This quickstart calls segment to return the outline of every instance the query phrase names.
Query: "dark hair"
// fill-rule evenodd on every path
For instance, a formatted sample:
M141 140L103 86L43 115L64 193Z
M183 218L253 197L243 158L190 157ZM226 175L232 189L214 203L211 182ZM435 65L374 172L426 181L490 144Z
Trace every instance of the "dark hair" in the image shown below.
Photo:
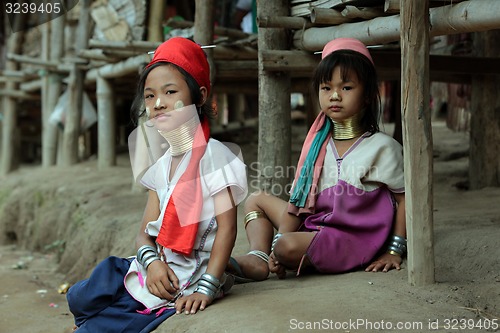
M335 67L340 66L342 80L346 80L348 75L349 71L353 71L357 76L358 80L364 85L364 92L367 103L366 109L361 120L361 126L367 131L374 133L379 131L378 121L380 116L381 102L377 76L375 68L369 59L360 53L350 50L338 50L325 57L318 65L313 75L312 82L313 87L317 93L321 84L330 81Z
M149 74L154 68L165 65L171 66L177 69L183 76L187 84L190 94L192 103L196 105L200 104L202 101L202 96L199 85L193 77L182 68L174 64L167 62L158 62L149 67L144 69L140 76L136 89L136 94L131 106L131 113L133 121L137 124L137 119L144 115L145 111L144 98L144 93L145 81ZM200 108L201 112L199 113L200 121L205 117L212 118L214 117L214 111L208 102L206 102Z

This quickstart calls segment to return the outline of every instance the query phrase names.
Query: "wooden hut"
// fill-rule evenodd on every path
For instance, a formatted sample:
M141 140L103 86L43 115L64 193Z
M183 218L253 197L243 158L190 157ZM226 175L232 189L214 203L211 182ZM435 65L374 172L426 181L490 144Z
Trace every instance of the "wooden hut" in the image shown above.
M208 54L213 71L214 92L222 94L258 94L258 159L262 170L273 170L290 165L290 93L296 90L308 94L306 82L320 58L313 52L321 50L327 42L336 37L355 37L372 47L371 52L382 80L396 81L400 87L402 130L404 144L409 257L409 282L417 285L434 282L432 200L432 141L430 99L430 81L470 84L471 132L470 167L470 187L500 186L500 125L498 111L500 100L498 96L500 68L498 38L500 3L495 0L446 1L442 0L405 1L391 0L319 0L259 1L257 8L258 35L254 35L227 28L214 26L214 11L223 2L212 0L197 0L188 4L196 5L192 21L169 21L170 29L193 29L194 40L202 44L217 44ZM22 54L23 28L11 34L5 51L7 55L0 79L3 108L0 170L3 175L15 169L18 125L15 106L21 101L39 100L42 120L42 165L49 166L56 164L59 150L60 164L70 165L78 162L78 143L81 137L82 97L84 91L88 91L97 106L97 151L99 168L114 166L120 134L117 108L123 108L134 86L138 71L149 59L147 52L153 50L166 37L160 28L165 20L167 2L160 0L143 1L81 0L76 8L44 25L40 37L40 52L35 55ZM431 52L433 37L473 32L473 51L471 55L435 54ZM63 132L50 125L49 118L61 93L63 84L70 93L71 106ZM263 172L260 181L262 188L267 189L277 184L282 186L290 180ZM236 128L253 122L240 115L236 117ZM25 24L22 15L9 24L21 27ZM232 127L227 124L219 124L222 129Z

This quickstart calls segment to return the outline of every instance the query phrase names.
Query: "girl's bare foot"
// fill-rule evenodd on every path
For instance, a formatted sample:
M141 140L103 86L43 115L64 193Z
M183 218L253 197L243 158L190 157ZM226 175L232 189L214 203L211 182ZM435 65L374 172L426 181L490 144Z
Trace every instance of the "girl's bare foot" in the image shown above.
M233 263L230 263L227 268L227 272L237 275L242 274L241 278L246 278L257 281L261 281L267 279L269 272L268 263L259 257L253 254L248 254L234 258L239 267L234 267Z

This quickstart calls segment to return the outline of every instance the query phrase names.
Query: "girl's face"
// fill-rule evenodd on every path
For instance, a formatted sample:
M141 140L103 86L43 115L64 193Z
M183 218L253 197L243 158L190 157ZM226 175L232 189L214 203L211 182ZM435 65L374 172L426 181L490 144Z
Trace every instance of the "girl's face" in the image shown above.
M158 121L167 120L169 117L168 113L179 107L186 106L192 104L190 92L184 77L177 69L169 65L155 67L148 75L145 81L144 94L145 107L150 119L154 119Z
M356 74L350 70L347 74L346 81L342 80L342 72L340 67L336 66L333 71L330 81L322 83L319 87L319 100L321 109L328 117L337 122L341 122L353 116L362 110L363 110L366 105L364 93L364 85L358 79Z

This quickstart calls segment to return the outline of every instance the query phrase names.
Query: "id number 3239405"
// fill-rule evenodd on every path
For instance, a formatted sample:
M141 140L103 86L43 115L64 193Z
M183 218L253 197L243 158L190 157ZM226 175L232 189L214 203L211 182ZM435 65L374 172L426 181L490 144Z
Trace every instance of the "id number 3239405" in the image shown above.
M47 1L47 2L43 1L36 3L37 2L32 2L26 1L28 2L5 2L5 12L8 14L27 14L29 13L34 14L38 13L41 14L46 13L50 14L53 13L58 14L62 11L62 6L60 2L56 1L52 2Z

